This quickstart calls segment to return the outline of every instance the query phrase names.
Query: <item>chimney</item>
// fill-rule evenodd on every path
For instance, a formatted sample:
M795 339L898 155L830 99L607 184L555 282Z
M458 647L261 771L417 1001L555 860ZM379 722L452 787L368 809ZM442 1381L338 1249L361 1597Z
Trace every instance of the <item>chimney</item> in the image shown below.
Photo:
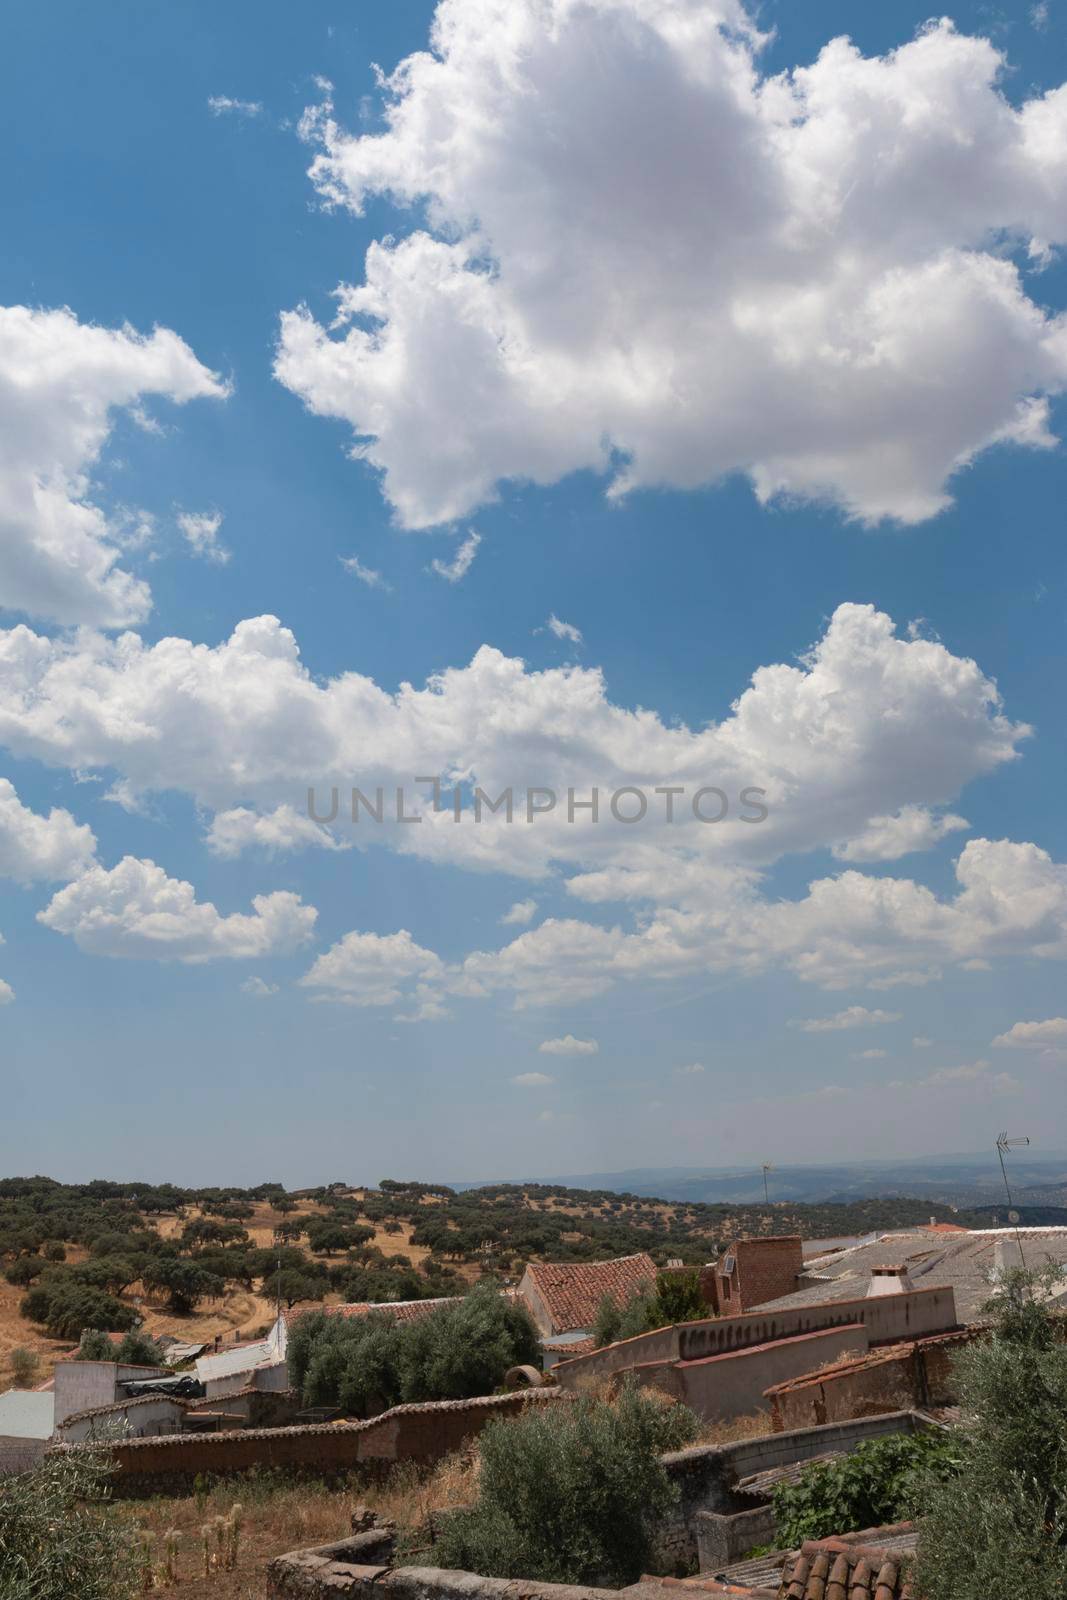
M911 1291L913 1287L906 1266L902 1264L879 1265L872 1269L871 1277L867 1292L867 1298Z
M994 1269L997 1275L1001 1276L1010 1271L1023 1268L1022 1253L1018 1241L1013 1237L996 1238L994 1249Z

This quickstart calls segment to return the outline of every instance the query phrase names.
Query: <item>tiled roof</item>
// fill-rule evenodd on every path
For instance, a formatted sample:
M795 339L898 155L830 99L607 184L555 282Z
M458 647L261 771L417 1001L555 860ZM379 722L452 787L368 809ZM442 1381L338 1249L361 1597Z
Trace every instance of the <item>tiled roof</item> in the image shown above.
M594 1263L530 1263L526 1270L543 1301L556 1333L593 1327L601 1300L608 1294L617 1305L625 1304L641 1287L654 1284L657 1271L655 1263L646 1252L609 1261Z
M397 1322L405 1323L417 1321L443 1306L453 1303L454 1296L409 1301L373 1303L359 1302L331 1305L315 1304L297 1309L284 1315L287 1325L308 1312L322 1312L329 1316L349 1318L361 1317L380 1312L388 1314Z
M778 1592L779 1600L915 1600L915 1593L909 1582L908 1569L918 1535L910 1523L804 1543L800 1551L790 1556L784 1566Z

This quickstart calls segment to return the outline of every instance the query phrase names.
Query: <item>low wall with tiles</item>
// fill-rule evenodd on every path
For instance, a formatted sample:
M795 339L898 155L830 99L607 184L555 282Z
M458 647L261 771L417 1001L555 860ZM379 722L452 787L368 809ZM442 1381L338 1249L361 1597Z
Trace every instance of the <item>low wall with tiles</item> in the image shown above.
M755 1311L739 1316L696 1320L631 1338L558 1364L553 1373L560 1385L572 1389L587 1379L600 1379L651 1361L696 1360L796 1336L858 1323L866 1327L868 1344L874 1346L956 1330L958 1323L952 1288L933 1288L902 1293L816 1303L770 1311Z
M955 1354L979 1333L967 1331L915 1342L872 1353L862 1359L790 1379L766 1390L775 1431L830 1423L902 1409L950 1405L957 1401L951 1367Z
M560 1403L559 1390L548 1388L490 1397L399 1406L367 1421L271 1429L259 1429L122 1441L112 1448L116 1470L111 1491L119 1499L188 1491L197 1477L230 1477L256 1470L290 1473L294 1476L337 1477L357 1468L386 1469L401 1460L430 1465L474 1438L492 1417L518 1415L525 1407Z

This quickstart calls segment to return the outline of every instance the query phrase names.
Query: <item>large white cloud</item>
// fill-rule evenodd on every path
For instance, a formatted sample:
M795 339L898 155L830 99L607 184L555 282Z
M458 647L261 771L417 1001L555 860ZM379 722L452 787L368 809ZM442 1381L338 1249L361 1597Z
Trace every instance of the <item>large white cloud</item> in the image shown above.
M317 913L293 893L282 891L254 897L252 914L221 915L211 902L197 902L192 884L171 877L152 861L127 856L112 870L96 865L56 894L37 919L55 931L72 936L82 950L92 955L169 960L195 963L224 958L246 959L291 951L311 937Z
M415 229L369 248L362 283L339 289L341 331L324 329L305 307L283 315L275 373L315 412L349 421L404 526L421 527L465 515L508 479L550 483L579 468L613 471L612 494L651 484L691 488L742 471L760 495L829 499L857 518L920 521L945 506L950 476L994 441L1048 447L1048 400L1067 380L1067 331L1028 293L1025 275L1067 237L1067 87L1012 105L1004 94L1005 62L988 40L957 34L945 19L885 56L866 59L844 38L829 43L812 64L776 77L760 76L760 39L734 0L440 0L428 50L407 58L388 82L385 133L350 134L326 104L305 115L304 134L320 143L310 174L323 198L359 211L378 194L415 211Z
M773 901L751 888L710 898L701 908L666 906L639 917L637 929L602 927L574 919L550 919L500 949L472 953L447 980L456 993L482 997L498 990L512 995L517 1008L583 1001L638 979L665 980L705 973L753 974L779 967L827 990L919 982L949 963L964 967L999 956L1067 960L1067 868L1033 844L975 839L967 843L956 864L958 894L944 900L914 880L870 876L851 870L812 883L801 899Z
M67 881L79 875L95 856L96 840L88 825L78 824L66 809L53 808L47 816L36 813L22 804L12 782L0 777L0 875L24 884L40 881Z
M67 624L118 627L141 621L150 611L149 585L117 565L125 535L121 519L111 519L92 499L91 473L106 442L115 410L136 408L148 396L160 396L177 403L226 394L226 385L204 366L176 333L160 327L144 337L131 328L107 329L79 322L71 311L0 306L0 607Z
M307 816L307 788L314 787L318 816L329 815L331 788L339 789L335 840L388 844L426 857L537 877L562 864L571 870L570 891L584 900L643 898L702 904L783 855L865 837L876 820L949 801L969 781L1011 760L1027 729L1005 717L995 686L975 664L931 640L897 638L891 619L868 606L842 605L802 662L762 667L722 720L695 730L613 704L599 670L572 666L537 672L487 646L468 664L392 694L355 672L319 683L302 666L294 636L272 616L246 621L215 648L172 637L147 647L136 635L49 640L22 626L0 633L0 740L18 754L77 769L115 773L125 796L180 789L217 816L210 843L223 855L257 843L276 849L325 839ZM502 812L474 822L469 793L461 825L415 794L414 777L435 773L468 779L494 798L509 785L516 789L516 819L508 825ZM609 797L622 786L639 786L650 798L647 819L635 826L613 820ZM731 813L722 824L696 822L691 797L703 785L718 785L731 799ZM525 823L522 793L530 783L554 787L560 798L555 811ZM349 795L354 784L372 800L381 785L385 822L349 820ZM740 820L739 793L749 784L764 789L768 818L757 825ZM602 792L600 821L577 809L568 821L567 788L586 800L595 786ZM394 821L396 786L423 820L415 826ZM668 798L653 791L672 784L686 789L668 823Z

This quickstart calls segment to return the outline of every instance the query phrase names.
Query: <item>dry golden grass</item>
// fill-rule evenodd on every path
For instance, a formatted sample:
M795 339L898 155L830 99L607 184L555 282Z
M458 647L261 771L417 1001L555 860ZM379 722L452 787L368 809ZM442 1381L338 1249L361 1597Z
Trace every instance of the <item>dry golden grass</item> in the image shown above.
M405 1464L380 1483L354 1482L345 1488L332 1488L319 1484L273 1484L266 1480L218 1485L200 1497L160 1498L136 1504L116 1503L111 1514L134 1523L142 1531L160 1589L174 1588L182 1600L261 1600L265 1592L265 1569L270 1560L291 1550L334 1542L349 1535L352 1513L357 1505L367 1505L405 1530L422 1527L431 1513L471 1503L476 1495L476 1463L462 1456L447 1457L428 1477ZM219 1520L230 1520L235 1505L240 1507L240 1537L235 1566L227 1569L214 1529ZM173 1563L176 1584L166 1582L167 1534L177 1534ZM203 1529L211 1528L206 1571Z

